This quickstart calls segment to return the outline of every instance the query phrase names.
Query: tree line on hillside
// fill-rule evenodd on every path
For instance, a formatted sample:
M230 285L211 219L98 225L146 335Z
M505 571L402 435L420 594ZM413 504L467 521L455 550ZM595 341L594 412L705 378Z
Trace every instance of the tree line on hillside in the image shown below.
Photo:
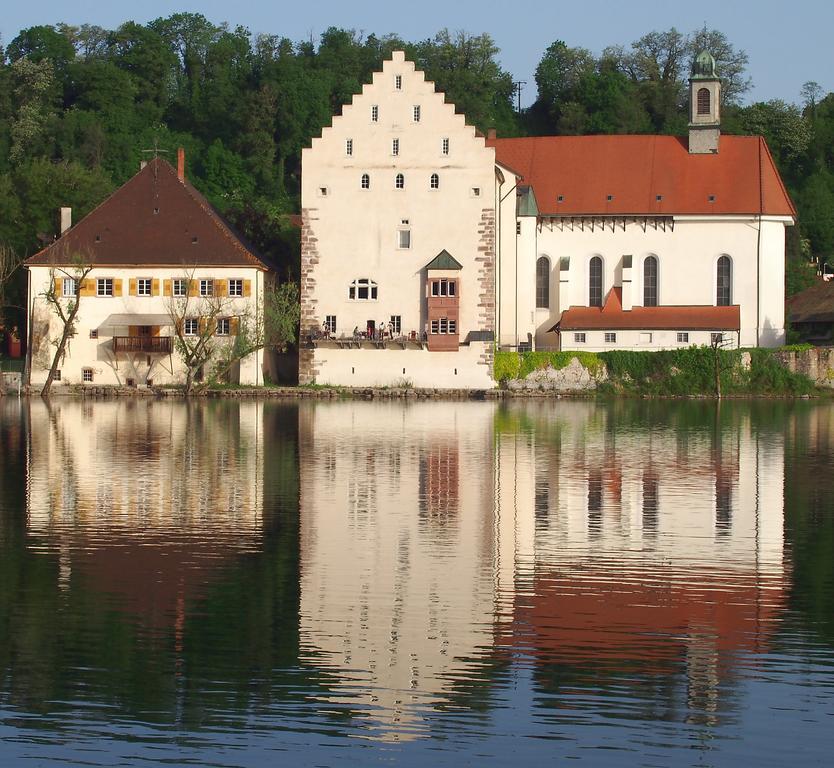
M415 42L330 27L318 40L296 41L270 33L253 36L247 28L213 24L198 13L179 13L144 24L126 22L115 30L62 24L26 28L0 49L0 248L22 259L56 236L58 206L72 205L76 221L138 170L140 161L158 152L171 159L177 146L186 147L189 178L252 244L283 273L296 273L297 237L288 215L298 210L301 152L393 51L401 48L482 132L494 127L500 136L607 133L685 133L687 124L687 80L693 55L706 48L714 54L723 83L723 131L765 135L799 211L800 225L791 235L790 254L834 259L834 94L826 94L812 81L804 87L800 106L778 100L742 105L741 99L751 88L745 52L737 50L720 31L704 28L687 35L675 30L652 32L629 45L606 48L600 55L556 40L544 53L536 71L537 99L529 109L516 110L516 83L498 61L499 48L489 36L443 30L431 39ZM22 305L23 278L18 270L7 292L6 304Z

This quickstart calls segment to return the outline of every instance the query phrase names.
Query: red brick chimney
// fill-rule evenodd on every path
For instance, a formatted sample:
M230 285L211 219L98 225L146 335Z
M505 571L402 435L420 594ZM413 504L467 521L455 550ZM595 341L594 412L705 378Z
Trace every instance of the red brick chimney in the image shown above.
M185 176L185 151L183 147L179 147L177 150L177 176L180 182L184 182Z

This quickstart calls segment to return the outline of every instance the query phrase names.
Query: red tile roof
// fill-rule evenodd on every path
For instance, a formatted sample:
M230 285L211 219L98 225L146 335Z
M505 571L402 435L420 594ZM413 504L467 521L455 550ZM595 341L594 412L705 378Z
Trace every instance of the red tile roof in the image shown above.
M609 292L603 307L573 306L563 312L558 323L551 330L708 330L740 330L740 315L739 306L675 306L635 307L628 311L622 310L621 297L622 288L614 287Z
M163 159L155 158L63 236L27 260L27 265L46 265L52 263L66 263L75 254L95 265L124 266L243 266L265 269L269 268L251 250L247 248L202 195L187 182L179 182L175 169Z
M502 139L487 140L487 146L495 147L497 163L520 174L525 182L533 186L541 214L556 216L609 215L762 214L796 216L796 211L782 182L764 139L760 137L721 135L718 154L689 154L686 139L670 136L638 135L601 135Z

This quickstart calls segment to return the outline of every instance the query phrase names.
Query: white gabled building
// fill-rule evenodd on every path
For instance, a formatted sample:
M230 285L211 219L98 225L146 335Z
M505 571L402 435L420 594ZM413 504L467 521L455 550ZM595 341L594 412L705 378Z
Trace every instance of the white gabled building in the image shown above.
M495 154L455 110L402 52L395 52L383 68L302 153L301 328L300 381L368 386L409 382L422 387L491 387L494 312Z
M691 106L689 139L670 136L616 136L481 138L399 51L303 154L301 283L302 321L301 382L382 386L407 381L421 387L490 387L493 344L512 349L663 349L718 342L725 346L778 346L784 342L784 275L785 227L793 224L796 214L763 138L720 135L720 81L708 52L696 59L690 86ZM393 330L377 339L380 326Z
M75 226L70 226L69 209L62 209L61 237L25 262L29 271L28 303L30 312L29 381L34 387L45 383L63 326L45 295L52 288L65 309L78 293L80 304L73 337L59 369L58 385L99 385L141 386L182 384L186 373L175 344L175 324L181 322L185 336L215 335L210 343L219 347L233 344L243 321L250 329L260 326L267 266L244 245L208 203L184 178L184 153L180 149L177 169L156 157ZM231 377L242 384L263 384L261 350L242 359ZM81 267L93 267L78 286L76 278Z

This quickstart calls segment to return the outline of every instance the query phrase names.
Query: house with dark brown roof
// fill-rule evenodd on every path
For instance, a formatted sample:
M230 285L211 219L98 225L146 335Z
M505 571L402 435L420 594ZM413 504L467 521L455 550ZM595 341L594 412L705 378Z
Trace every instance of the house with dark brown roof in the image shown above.
M800 341L813 343L819 345L830 345L834 343L834 282L820 281L814 285L790 297L786 303L789 327L796 333Z
M26 261L29 272L28 300L30 311L30 383L37 386L46 380L62 325L55 307L56 300L65 308L75 301L80 302L73 337L58 370L58 383L145 386L182 383L186 369L177 348L204 339L222 357L244 330L253 334L261 325L264 284L269 267L243 242L201 194L185 179L185 154L179 150L177 169L159 157L148 162L140 171L73 227L69 209L62 209L61 237ZM242 384L263 383L261 350L249 354L233 366L232 378ZM196 371L197 375L210 375L212 371Z
M688 138L669 136L562 136L487 140L495 151L499 191L497 301L498 338L502 346L587 350L672 348L720 340L724 346L777 346L785 342L784 281L785 227L792 225L797 215L763 137L722 135L720 131L720 84L711 55L703 53L696 60L690 82L690 129Z

